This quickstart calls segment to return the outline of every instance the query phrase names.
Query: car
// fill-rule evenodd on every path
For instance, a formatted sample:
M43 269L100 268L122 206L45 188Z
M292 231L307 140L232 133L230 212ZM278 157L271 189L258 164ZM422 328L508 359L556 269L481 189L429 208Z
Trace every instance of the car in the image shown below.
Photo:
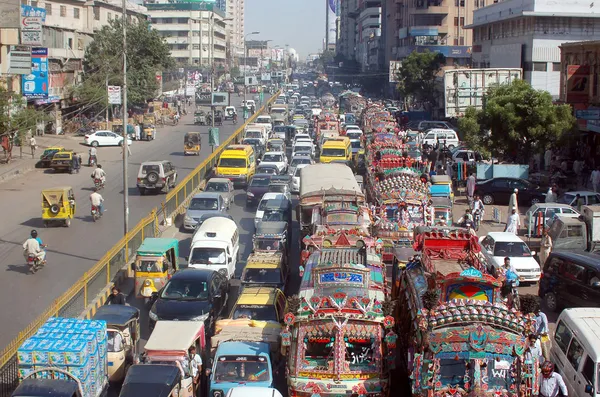
M311 134L305 133L297 133L293 138L293 142L294 144L297 142L302 140L307 141L313 142L313 140L310 135Z
M577 207L576 197L578 193L583 200L582 205L594 205L600 203L600 194L596 193L592 191L570 191L572 192L567 192L558 200L562 203L569 205L573 207Z
M282 397L282 395L277 389L266 387L245 387L234 387L228 391L226 397Z
M215 322L227 307L228 291L228 280L222 273L213 270L188 268L176 272L162 289L153 295L153 303L149 313L149 321L150 329L153 329L157 321L163 320L180 321L204 321L207 331L212 330Z
M533 235L539 236L538 231L545 227L550 227L552 224L556 216L560 215L561 216L577 218L581 215L567 204L555 203L540 203L533 205L526 211L525 216L529 231ZM539 225L538 219L541 213L543 217L543 224Z
M532 205L537 203L544 202L546 190L539 187L524 179L507 177L499 177L481 181L477 181L475 189L475 194L479 195L485 205L498 204L508 204L511 195L514 191L514 189L518 189L518 202L522 204L528 204Z
M301 169L305 167L310 164L299 164L294 168L293 169L292 180L291 189L292 193L299 193L301 181L300 174L301 173Z
M466 163L482 162L483 160L482 156L479 153L472 150L461 149L453 152L452 157L453 162L468 162Z
M279 175L280 174L279 167L273 164L259 164L256 169L256 173L261 174Z
M296 156L292 157L292 159L289 165L290 175L293 173L294 169L301 165L307 165L314 164L314 160L310 157L310 153L308 152L296 152Z
M287 199L291 201L291 178L288 174L289 179L285 181L272 179L269 185L267 193L279 193L284 194Z
M229 209L234 200L234 189L233 182L226 178L210 178L207 182L204 191L207 192L218 192L222 197L227 209Z
M253 150L254 150L255 156L257 159L261 157L265 152L266 150L265 146L260 138L244 138L241 144L244 145L248 145L252 146Z
M281 323L286 312L286 308L287 304L285 295L280 289L269 287L248 287L243 289L233 307L230 318L234 320L239 319L245 319L270 322Z
M443 121L414 121L407 124L407 128L411 131L420 131L422 132L433 128L456 129L450 123Z
M255 227L262 220L266 206L269 200L281 198L285 198L285 194L274 192L269 193L265 193L258 204L254 219Z
M288 229L288 235L290 235L290 231L292 220L292 214L291 201L286 195L285 197L280 197L273 199L268 200L264 207L263 217L259 221L259 223L264 222L286 222Z
M315 149L314 144L310 141L298 141L293 145L291 158L296 157L297 154L301 152L309 153L311 157L314 157L315 153Z
M360 131L362 134L362 129L357 125L351 124L349 124L344 126L344 131L345 129L346 133L350 131Z
M287 158L285 152L278 152L274 151L272 152L266 152L263 156L260 162L262 164L268 164L277 166L280 174L286 171L287 167Z
M211 215L217 213L223 213L227 211L227 205L219 192L209 192L205 191L194 195L191 199L186 211L184 218L183 225L183 230L194 230L207 219L207 215Z
M457 134L454 130L450 129L438 128L434 128L426 131L422 143L424 145L428 145L433 146L438 144L440 145L444 145L450 150L451 150L461 145Z
M260 201L263 195L267 192L270 181L272 175L268 174L255 174L248 185L246 196L246 204L251 205Z
M584 252L571 252L559 250L554 250L550 254L543 265L543 275L539 285L538 294L543 300L548 310L553 311L559 311L563 308L578 307L600 307L600 254Z
M176 186L177 180L177 171L170 161L163 160L159 161L151 161L143 162L140 166L138 173L136 185L140 194L143 195L150 190L157 191L164 190L165 193L168 193L170 189Z
M530 250L526 243L513 233L505 232L491 232L480 238L480 243L482 248L482 252L486 258L491 268L489 269L490 273L496 276L500 274L498 270L503 267L505 257L510 258L511 263L516 271L520 282L530 282L534 283L540 280L541 272L540 267L535 258L536 252Z
M287 127L283 125L279 126L275 126L272 133L271 134L271 138L277 139L281 139L285 141L286 137L286 133Z
M101 146L123 146L123 136L108 130L99 130L89 134L84 135L84 144L90 146L96 147ZM128 137L128 145L132 145L132 140Z

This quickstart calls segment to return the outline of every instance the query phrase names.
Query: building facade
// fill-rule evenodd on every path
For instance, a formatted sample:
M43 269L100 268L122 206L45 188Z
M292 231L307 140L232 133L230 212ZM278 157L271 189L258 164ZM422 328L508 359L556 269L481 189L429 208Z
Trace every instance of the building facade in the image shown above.
M365 72L370 71L378 71L382 67L383 57L383 48L381 44L381 23L382 13L381 0L349 0L340 2L339 31L336 46L337 52L343 55L348 60L356 61L360 66L361 71Z
M245 0L227 0L226 11L227 21L226 19L227 40L230 44L230 56L236 58L243 56L244 49L244 28L245 22L244 18L245 10Z
M355 40L356 38L356 22L353 16L354 15L354 11L357 7L358 0L344 0L340 2L340 13L339 36L336 48L337 53L343 55L344 59L355 60L356 46Z
M534 88L549 91L555 99L559 99L560 91L561 58L560 47L562 43L600 39L600 5L586 0L566 0L562 1L546 0L507 0L492 4L486 4L475 11L472 25L468 26L473 32L473 67L523 67L524 77Z

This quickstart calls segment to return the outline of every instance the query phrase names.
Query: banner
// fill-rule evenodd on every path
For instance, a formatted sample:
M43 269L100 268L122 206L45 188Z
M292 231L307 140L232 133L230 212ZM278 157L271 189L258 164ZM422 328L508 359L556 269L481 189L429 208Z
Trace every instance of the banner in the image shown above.
M23 75L22 92L24 96L30 99L44 99L48 97L49 78L48 73L48 48L32 48L31 53L31 73L27 75Z
M46 10L42 8L21 5L21 23L20 21L21 33L21 45L42 46L43 44L42 26L46 18Z
M391 83L395 83L399 81L398 76L398 74L402 65L402 61L390 61L389 72L389 82Z
M121 105L122 103L121 88L120 86L109 86L107 87L108 97L108 103L110 104L117 105Z
M567 77L566 100L567 103L586 103L589 101L590 79L590 67L586 65L567 65Z
M212 93L211 105L214 106L228 106L229 104L229 93L227 92L216 92Z
M335 45L337 41L337 8L336 6L337 0L328 0L328 26L327 26L329 37L328 36L329 41L327 44L331 45L331 44Z

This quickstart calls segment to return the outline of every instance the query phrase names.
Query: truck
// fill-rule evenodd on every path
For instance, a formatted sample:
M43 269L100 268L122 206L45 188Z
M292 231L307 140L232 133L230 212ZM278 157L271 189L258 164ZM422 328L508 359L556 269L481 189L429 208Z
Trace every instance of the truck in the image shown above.
M600 242L600 205L591 205L587 206L582 206L582 215L577 218L561 215L556 215L548 233L552 240L554 250L577 251L587 251L592 252L597 251L597 246Z
M108 390L108 341L107 326L105 321L52 317L32 336L19 347L17 354L18 372L20 384L14 392L13 396L39 397L53 395L53 392L70 384L75 397L97 397L102 395Z

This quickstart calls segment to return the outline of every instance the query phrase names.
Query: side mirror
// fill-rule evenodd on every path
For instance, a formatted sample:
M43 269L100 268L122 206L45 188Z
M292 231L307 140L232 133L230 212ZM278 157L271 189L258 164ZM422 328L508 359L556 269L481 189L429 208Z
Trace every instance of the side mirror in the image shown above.
M594 394L593 387L593 386L588 384L588 385L585 386L585 393L592 395Z
M597 282L592 283L592 287L598 289L600 289L600 281L595 281Z
M534 256L536 255L536 251L531 251L531 255Z
M151 297L152 300L157 300L159 296L159 293L157 292L152 292Z

